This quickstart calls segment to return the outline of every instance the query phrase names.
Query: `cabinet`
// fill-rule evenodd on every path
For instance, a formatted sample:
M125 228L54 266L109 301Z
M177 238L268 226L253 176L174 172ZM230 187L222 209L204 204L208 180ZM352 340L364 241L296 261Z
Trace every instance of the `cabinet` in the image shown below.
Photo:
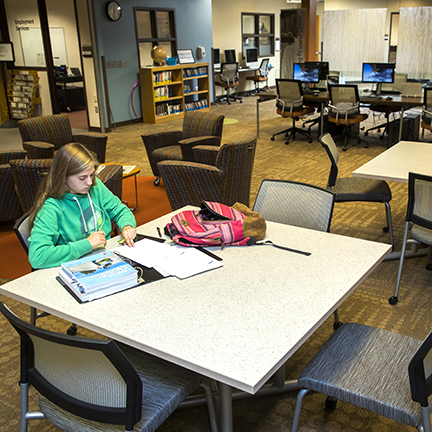
M10 111L12 119L24 119L33 117L34 105L41 102L39 97L36 97L38 78L37 71L29 70L13 70L11 76L8 88L8 99Z
M140 69L140 78L143 120L144 123L156 123L174 118L183 117L184 113L189 110L199 110L206 111L210 110L210 98L209 67L209 63L196 63L190 64L171 66L148 67Z

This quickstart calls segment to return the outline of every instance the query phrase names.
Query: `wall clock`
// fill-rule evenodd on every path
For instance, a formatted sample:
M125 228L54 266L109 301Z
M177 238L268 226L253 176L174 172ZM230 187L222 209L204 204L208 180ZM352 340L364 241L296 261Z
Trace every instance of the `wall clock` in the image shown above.
M113 21L117 21L121 18L122 12L122 8L118 2L114 1L109 1L106 6L106 12L109 19Z

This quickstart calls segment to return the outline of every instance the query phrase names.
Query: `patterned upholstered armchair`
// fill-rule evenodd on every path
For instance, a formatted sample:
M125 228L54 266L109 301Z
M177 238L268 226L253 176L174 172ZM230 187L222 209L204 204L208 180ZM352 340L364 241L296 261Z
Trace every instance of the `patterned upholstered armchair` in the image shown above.
M15 182L13 176L12 170L8 162L12 159L25 159L26 152L22 150L10 150L8 151L0 151L0 221L7 221L19 218L23 213L15 188Z
M240 202L248 206L250 205L250 190L257 138L256 134L248 134L239 141L223 144L216 152L215 163L210 165L195 162L175 161L163 161L158 164L159 171L163 179L166 190L172 209L175 210L187 205L199 206L202 200L215 201L228 205L232 205L236 202ZM215 150L206 146L201 146L195 149L203 155L209 151L212 155L209 160L214 156Z
M54 157L54 152L64 145L69 143L76 142L80 143L97 154L100 163L105 162L107 141L108 137L102 134L89 132L73 135L70 123L67 114L59 114L57 115L52 115L36 117L19 121L18 125L24 148L27 152L27 159L45 159Z
M12 171L16 186L16 191L23 213L29 212L34 203L38 189L44 177L50 169L52 163L52 159L27 159L23 160L11 160L9 163ZM122 180L123 170L121 165L108 165L101 173L99 177L110 190L121 199L122 191Z
M215 146L219 146L221 141L224 116L220 115L212 114L208 112L204 113L197 111L189 111L184 115L183 127L183 131L172 131L146 135L142 135L142 137L153 173L156 177L155 186L159 185L160 179L160 174L157 166L158 162L166 160L189 161L194 161L192 149L197 143Z

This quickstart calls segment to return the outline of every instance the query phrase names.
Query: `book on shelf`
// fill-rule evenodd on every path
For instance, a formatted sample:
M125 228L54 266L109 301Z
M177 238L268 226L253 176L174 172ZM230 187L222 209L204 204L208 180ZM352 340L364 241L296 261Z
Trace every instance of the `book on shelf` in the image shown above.
M119 292L138 285L138 271L120 257L112 252L106 250L99 253L86 256L79 259L63 263L59 272L59 276L70 293L80 302L86 302L107 296L108 295Z

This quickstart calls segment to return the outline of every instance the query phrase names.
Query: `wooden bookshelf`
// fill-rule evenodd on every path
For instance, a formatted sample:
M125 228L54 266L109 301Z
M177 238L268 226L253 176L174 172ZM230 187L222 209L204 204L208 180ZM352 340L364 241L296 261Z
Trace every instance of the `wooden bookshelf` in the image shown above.
M209 63L194 63L184 65L166 66L148 67L140 69L140 77L143 118L143 123L157 123L175 118L183 117L185 112L189 110L198 109L202 111L210 111L210 103Z

